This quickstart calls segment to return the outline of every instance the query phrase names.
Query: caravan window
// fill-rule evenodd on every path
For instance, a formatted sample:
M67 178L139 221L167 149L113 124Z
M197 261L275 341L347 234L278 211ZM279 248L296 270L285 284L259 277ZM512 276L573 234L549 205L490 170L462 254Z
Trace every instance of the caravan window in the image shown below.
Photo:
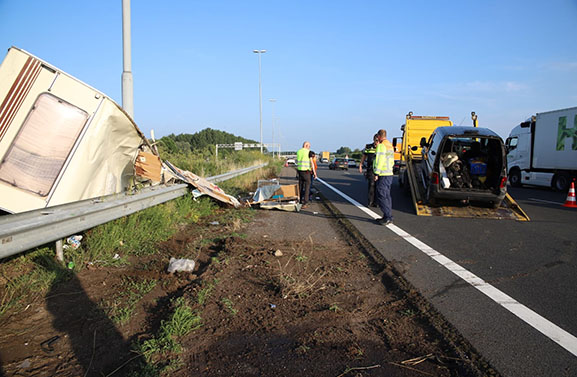
M11 146L0 165L0 179L16 187L33 192L41 196L47 196L61 171L68 156L89 116L86 112L48 93L44 93L39 96Z

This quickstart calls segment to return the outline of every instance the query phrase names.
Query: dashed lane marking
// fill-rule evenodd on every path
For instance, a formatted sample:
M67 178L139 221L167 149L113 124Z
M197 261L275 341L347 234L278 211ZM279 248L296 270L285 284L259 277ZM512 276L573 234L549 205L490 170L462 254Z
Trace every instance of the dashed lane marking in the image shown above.
M577 356L577 338L529 308L514 299L440 253L392 223L386 226L386 227L444 267L451 272L459 277L522 320L565 349L575 356ZM371 210L327 183L323 179L317 178L318 181L342 197L374 219L380 218L380 216Z

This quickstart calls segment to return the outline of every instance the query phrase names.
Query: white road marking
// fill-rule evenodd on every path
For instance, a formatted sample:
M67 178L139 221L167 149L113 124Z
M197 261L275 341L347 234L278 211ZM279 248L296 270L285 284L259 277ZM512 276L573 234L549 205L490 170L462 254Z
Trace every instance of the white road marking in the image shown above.
M545 200L533 198L528 198L528 200L539 202L547 203L549 204L553 204L561 206L563 203L556 202L552 201Z
M461 266L403 230L394 224L389 224L386 227L453 273L487 296L495 302L503 307L550 339L555 342L575 356L577 356L577 337L571 334L517 301L513 298L483 280ZM377 220L380 216L347 195L318 178L318 181L344 198L361 210L373 218Z

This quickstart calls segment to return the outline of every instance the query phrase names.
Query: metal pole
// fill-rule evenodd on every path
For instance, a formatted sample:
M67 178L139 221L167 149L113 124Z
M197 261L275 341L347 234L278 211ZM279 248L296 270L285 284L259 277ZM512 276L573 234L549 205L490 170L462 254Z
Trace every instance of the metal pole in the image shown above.
M266 52L266 50L253 50L253 52L258 54L259 70L259 108L260 130L260 147L261 155L263 152L263 139L262 118L262 89L261 68L261 54Z
M122 0L123 28L123 62L122 85L122 108L129 114L131 118L134 118L133 87L133 79L131 69L131 35L130 31L131 27L130 12L130 0Z
M272 104L272 157L274 158L274 138L275 120L275 107L274 105L276 101L276 99L269 99L269 100Z

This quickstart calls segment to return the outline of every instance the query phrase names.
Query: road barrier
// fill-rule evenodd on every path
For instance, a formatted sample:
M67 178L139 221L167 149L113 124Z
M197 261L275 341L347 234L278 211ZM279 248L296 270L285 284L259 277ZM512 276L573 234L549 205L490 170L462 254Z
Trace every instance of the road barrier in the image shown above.
M137 192L112 195L95 199L91 199L0 217L0 259L55 241L59 241L72 234L78 233L102 224L185 195L190 191L187 184L177 184L170 186L156 186L148 187ZM214 183L221 182L263 167L268 164L261 164L254 166L207 178L206 179Z

